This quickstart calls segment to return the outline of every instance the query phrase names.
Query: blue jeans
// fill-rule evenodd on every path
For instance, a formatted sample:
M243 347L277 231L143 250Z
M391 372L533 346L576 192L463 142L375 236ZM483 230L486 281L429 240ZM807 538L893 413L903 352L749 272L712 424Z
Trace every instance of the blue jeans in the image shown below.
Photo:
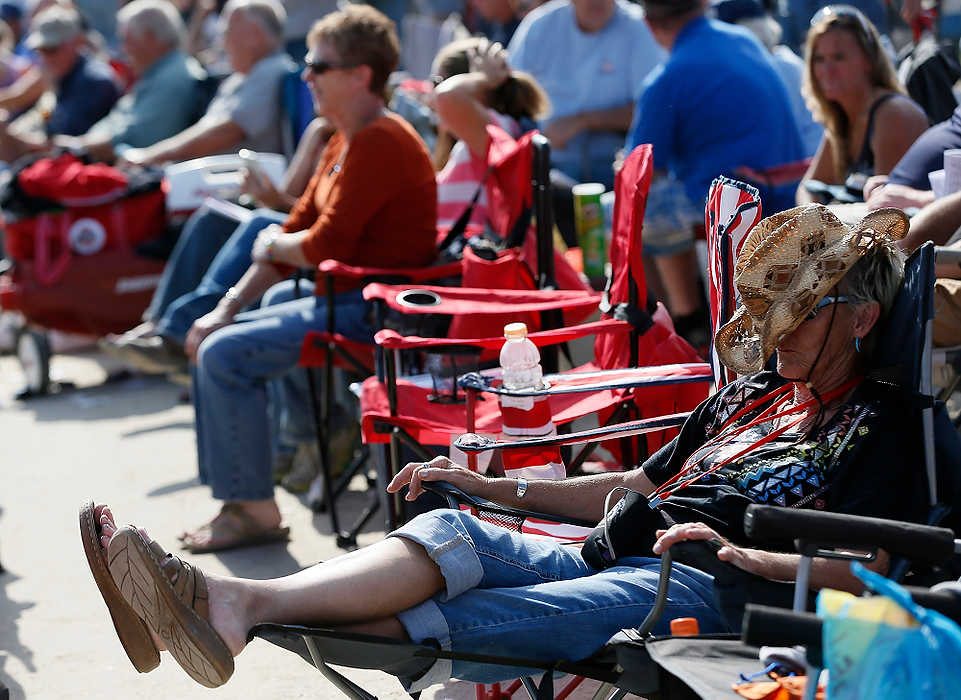
M157 325L157 332L183 346L187 334L194 321L212 310L230 287L236 284L251 264L251 249L258 233L270 224L281 223L287 218L285 214L259 208L247 222L235 227L225 243L221 243L219 238L208 240L206 227L199 224L211 220L205 217L190 230L183 247L191 252L182 254L186 261L193 261L192 266L196 268L205 255L215 254L198 284L189 287L189 291L168 303ZM177 283L181 288L189 282L185 271L183 281Z
M196 366L192 368L200 482L211 485L214 498L228 501L269 499L273 496L272 463L272 426L278 423L268 415L268 381L279 380L270 391L275 404L303 406L294 378L304 372L297 365L303 338L308 330L326 330L326 302L324 298L311 296L290 301L292 282L286 282L265 293L263 308L238 315L235 323L214 332L204 340L199 349ZM358 289L336 296L335 331L356 340L372 342L373 331L368 322L370 308ZM309 413L298 408L301 414L309 419Z
M579 660L590 656L622 628L638 627L654 604L660 561L652 558L624 557L608 569L598 570L585 563L578 547L533 538L492 525L458 510L436 510L419 516L389 535L417 541L440 568L447 590L398 615L410 638L417 642L434 639L446 650L546 660L563 659ZM690 567L674 565L666 610L653 632L667 633L671 618L696 617L702 633L727 631L713 600L713 577ZM494 682L540 672L461 661L438 660L414 685L412 691L452 678L481 682Z
M166 265L163 274L150 303L143 316L145 320L159 321L171 303L181 296L195 290L218 252L237 228L239 221L204 206L194 212L186 222Z

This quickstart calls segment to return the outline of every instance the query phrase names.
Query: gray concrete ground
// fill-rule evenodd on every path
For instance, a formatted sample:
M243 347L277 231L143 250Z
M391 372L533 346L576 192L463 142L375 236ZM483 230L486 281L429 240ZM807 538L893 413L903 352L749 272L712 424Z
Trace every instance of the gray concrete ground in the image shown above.
M77 383L76 390L20 403L11 399L21 381L15 358L0 357L0 558L6 572L0 575L0 682L11 688L11 699L84 698L337 698L341 694L302 659L257 639L239 657L234 677L220 689L208 690L193 683L166 653L160 667L149 675L138 675L127 661L86 564L78 534L77 509L87 498L111 504L120 522L134 521L170 548L181 529L203 522L217 511L215 503L197 481L192 407L180 400L183 388L158 378L137 376L118 382L102 383L112 365L94 350L54 357L53 375ZM314 515L298 498L277 489L281 509L293 532L290 544L195 556L191 560L207 571L261 578L284 574L338 554L326 515ZM348 670L347 674L383 699L407 697L397 680L380 672ZM473 698L472 684L453 683L426 691L422 698ZM382 522L378 518L360 538L362 545L383 537ZM585 683L575 697L589 697L590 685Z

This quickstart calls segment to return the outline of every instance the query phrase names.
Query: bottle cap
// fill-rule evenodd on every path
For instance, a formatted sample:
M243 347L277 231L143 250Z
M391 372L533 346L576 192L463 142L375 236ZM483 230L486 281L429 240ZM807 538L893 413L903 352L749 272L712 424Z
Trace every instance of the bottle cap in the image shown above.
M695 618L687 617L682 618L675 618L670 621L670 630L672 635L677 636L687 636L699 634L699 626L698 622Z
M528 333L526 324L521 322L511 323L504 326L504 337L509 340L526 338Z

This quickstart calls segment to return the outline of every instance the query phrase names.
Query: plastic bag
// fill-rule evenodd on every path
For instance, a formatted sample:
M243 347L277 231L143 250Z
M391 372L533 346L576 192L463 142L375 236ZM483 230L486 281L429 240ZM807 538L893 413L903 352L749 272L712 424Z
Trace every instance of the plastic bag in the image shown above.
M882 698L896 700L961 697L961 630L956 623L937 612L917 605L903 587L853 562L851 571L880 596L866 598L824 589L818 596L817 612L824 619L823 646L825 663L830 672L827 696L832 700L859 700L863 698Z

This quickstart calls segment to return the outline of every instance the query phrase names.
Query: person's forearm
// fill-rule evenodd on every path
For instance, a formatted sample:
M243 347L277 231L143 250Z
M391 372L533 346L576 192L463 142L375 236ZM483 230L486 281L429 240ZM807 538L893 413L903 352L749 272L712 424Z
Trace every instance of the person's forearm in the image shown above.
M631 471L592 475L561 480L530 480L524 498L517 498L517 479L508 477L488 479L481 488L471 490L476 495L501 504L552 515L569 517L594 522L600 521L604 514L604 502L609 492L618 487L624 487L648 495L654 487L641 469ZM624 491L618 491L612 496L608 505L611 509L624 495Z
M232 317L241 311L260 297L274 284L281 280L282 276L273 265L269 264L254 262L248 269L237 283L218 303L218 308Z
M634 107L633 103L628 103L617 107L583 112L577 116L584 131L614 131L627 132L632 123Z
M768 580L792 582L796 580L800 558L798 554L771 552L752 549L744 549L748 562L743 568L748 571ZM809 588L815 590L830 588L860 594L863 590L863 585L850 571L850 562L842 560L814 559L809 580ZM881 552L877 560L867 566L883 574L887 569L889 558Z
M813 203L816 201L814 197L806 189L804 180L802 180L797 189L796 194L796 201L797 205L801 205Z
M319 159L334 129L325 118L316 118L308 125L303 134L281 182L280 192L292 198L288 211L306 189L310 179L316 170Z
M55 136L53 140L55 145L62 148L75 149L79 149L85 151L88 156L95 160L108 162L112 162L115 157L112 138L108 135L94 137L86 136L77 137L63 136Z
M37 69L32 69L27 72L11 86L0 90L0 108L13 113L21 111L31 106L40 98L47 86L47 82L42 73Z
M181 161L223 152L236 148L244 136L243 128L229 120L212 124L197 124L176 135L144 149L148 162L158 164L170 161Z
M899 246L906 252L911 252L930 239L937 245L943 245L961 226L961 192L956 192L939 199L924 207L912 218L909 233L899 242Z

